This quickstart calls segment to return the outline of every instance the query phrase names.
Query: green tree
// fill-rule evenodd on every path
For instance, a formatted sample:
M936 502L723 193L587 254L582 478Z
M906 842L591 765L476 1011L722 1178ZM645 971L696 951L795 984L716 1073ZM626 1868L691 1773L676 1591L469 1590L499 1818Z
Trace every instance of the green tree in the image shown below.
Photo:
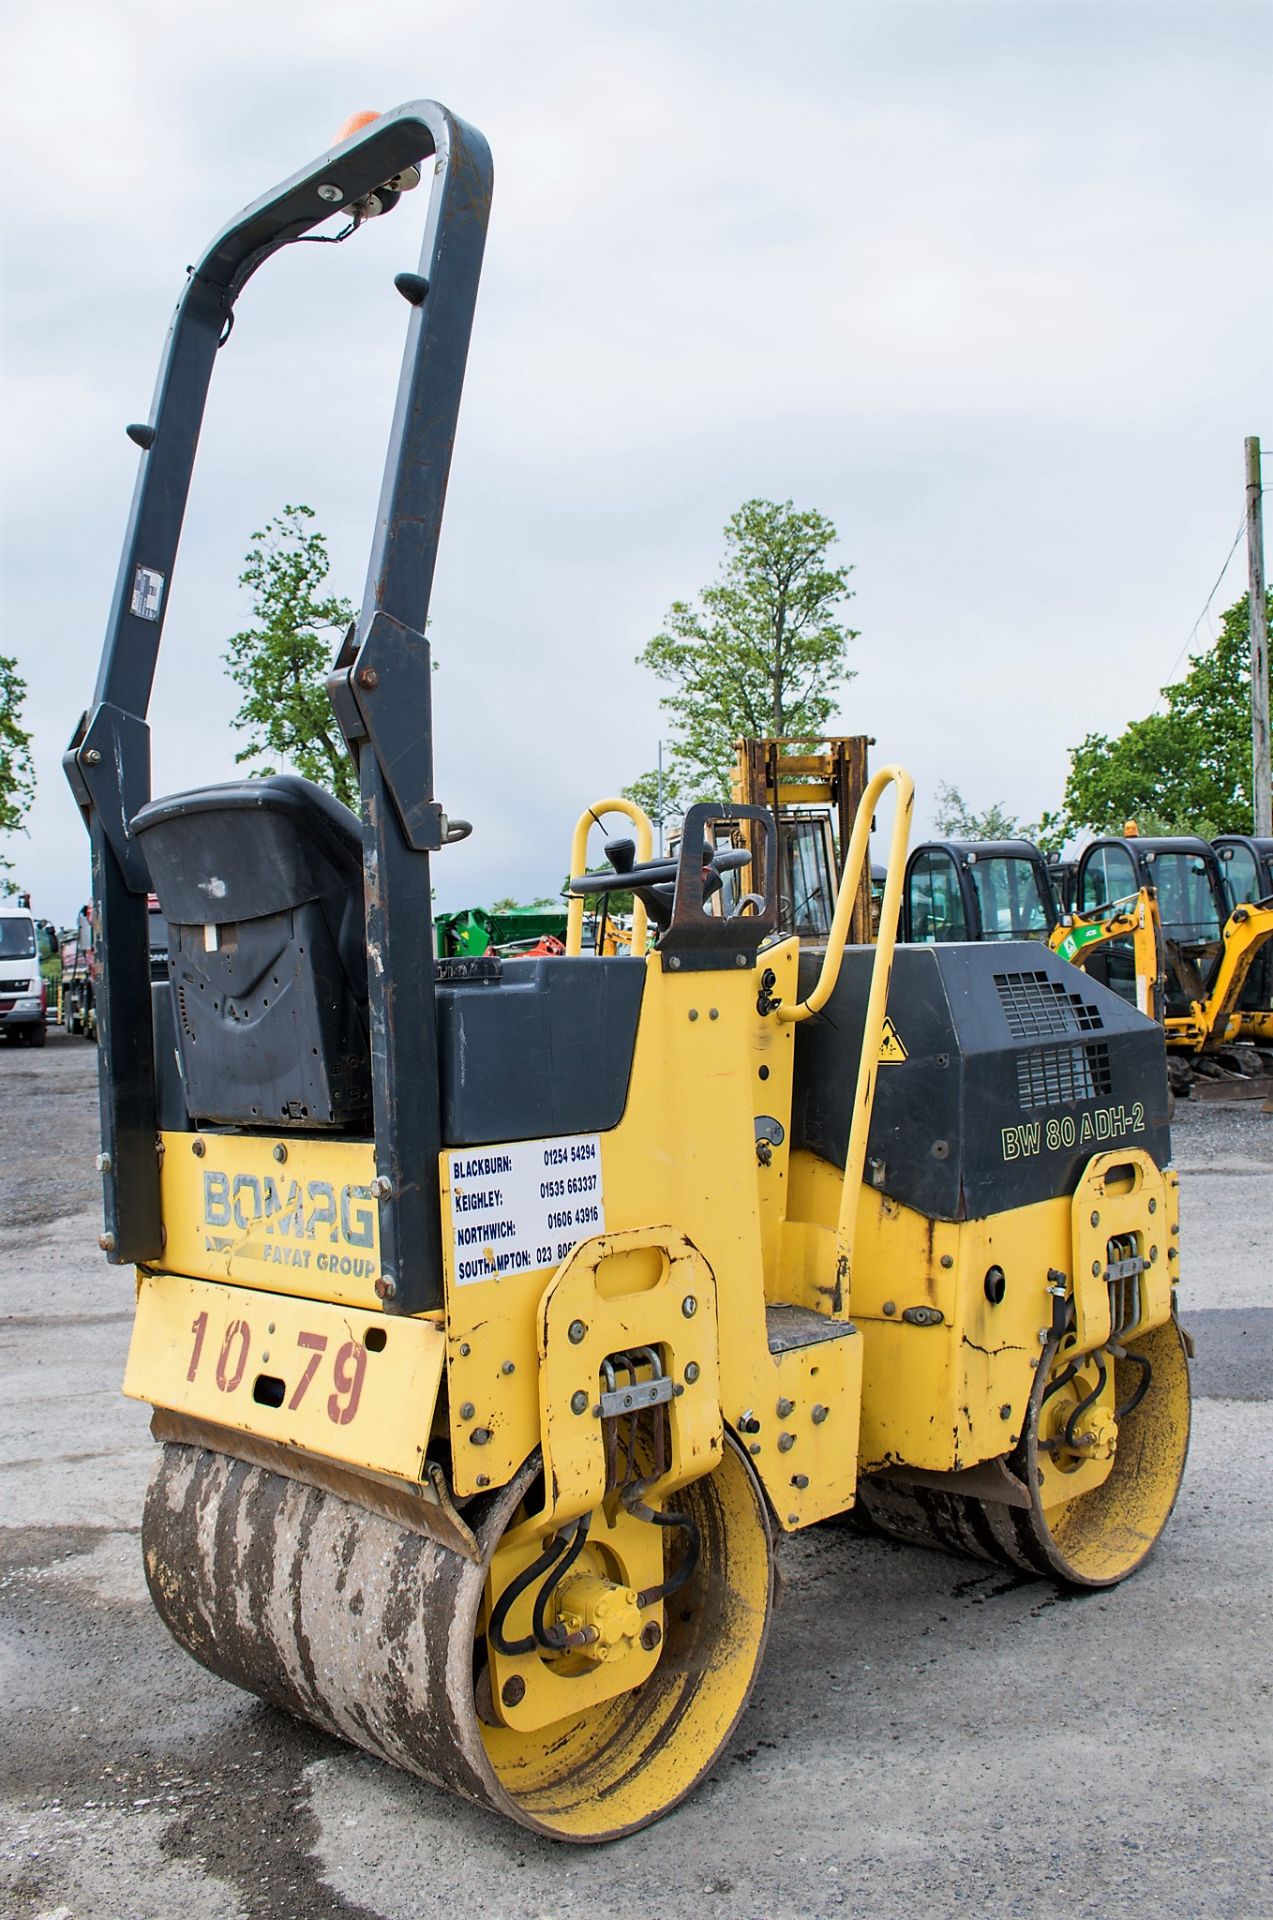
M1191 657L1187 674L1162 689L1166 710L1132 722L1115 738L1090 733L1072 752L1061 812L1044 820L1067 838L1078 830L1120 831L1126 819L1136 818L1143 829L1151 818L1163 831L1251 831L1253 821L1248 600L1245 595L1222 615L1220 635L1212 647Z
M1056 816L1045 814L1039 822L1025 822L997 801L979 813L967 806L959 789L943 781L938 786L934 819L937 832L951 838L978 841L1023 839L1034 843L1049 857L1059 853L1065 836L1057 833Z
M623 797L633 800L641 807L657 830L674 821L679 821L692 801L681 776L674 767L665 766L661 774L656 769L640 776L630 785L622 789ZM714 786L708 794L705 785L704 798L710 797L718 791Z
M798 511L791 504L752 498L740 507L724 527L725 554L718 580L701 591L697 602L674 601L661 630L637 658L671 689L659 701L673 728L670 772L681 784L681 797L723 798L728 795L736 740L745 737L818 738L824 733L842 685L852 676L846 665L846 645L858 635L840 617L847 598L850 567L830 565L829 551L838 537L834 523L816 511ZM636 788L647 794L656 776L643 774Z
M349 600L320 592L330 567L325 537L311 523L315 517L310 506L286 506L282 514L254 536L239 583L252 591L255 624L230 638L225 656L229 675L244 695L233 724L249 736L235 763L275 755L355 809L359 804L357 775L332 711L325 685L334 652L332 636L346 629L355 612ZM269 765L252 770L263 777L277 770Z
M951 838L984 841L1031 837L1034 830L996 801L979 814L969 808L958 788L943 781L937 787L937 803L934 816L937 832Z
M31 733L22 725L22 711L26 694L26 683L19 674L15 657L0 655L0 833L12 833L21 829L35 791L35 778L31 750ZM0 896L15 892L11 862L0 854Z

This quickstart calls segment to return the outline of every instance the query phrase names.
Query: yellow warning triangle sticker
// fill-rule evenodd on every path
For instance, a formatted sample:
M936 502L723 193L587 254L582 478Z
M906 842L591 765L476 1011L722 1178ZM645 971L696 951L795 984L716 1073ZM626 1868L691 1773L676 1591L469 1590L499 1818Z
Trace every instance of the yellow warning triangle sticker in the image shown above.
M881 1036L878 1059L881 1063L906 1061L907 1052L890 1018L886 1016Z

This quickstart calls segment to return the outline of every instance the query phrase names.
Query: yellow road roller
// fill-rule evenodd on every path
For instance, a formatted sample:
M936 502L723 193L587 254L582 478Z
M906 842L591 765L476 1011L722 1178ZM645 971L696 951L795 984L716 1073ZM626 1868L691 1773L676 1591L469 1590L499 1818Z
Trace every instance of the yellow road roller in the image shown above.
M626 800L593 800L575 832L568 950L557 957L434 957L430 861L470 830L434 796L427 611L490 201L490 157L482 136L432 102L377 116L235 218L187 274L148 421L129 426L140 468L97 686L65 761L91 835L99 970L104 1252L136 1268L138 1301L124 1391L151 1405L158 1452L142 1533L153 1603L177 1640L210 1671L394 1764L554 1838L591 1843L631 1832L670 1810L717 1759L746 1702L766 1646L780 1538L856 1509L881 1528L1086 1588L1119 1582L1148 1554L1172 1510L1189 1438L1188 1366L1172 1309L1180 1259L1161 1029L1033 943L894 948L913 788L896 766L876 773L858 810L830 933L813 948L779 929L772 813L740 803L692 807L674 860L654 857L648 820ZM364 600L328 685L361 784L359 815L288 774L152 797L146 712L209 378L247 280L282 248L312 238L349 239L424 179L429 199L421 261L394 282L407 307L407 344ZM846 943L874 813L893 808L880 942ZM626 954L583 950L586 896L623 888L637 903ZM154 889L169 927L169 975L150 979L147 898ZM603 872L586 858L592 821L613 823Z

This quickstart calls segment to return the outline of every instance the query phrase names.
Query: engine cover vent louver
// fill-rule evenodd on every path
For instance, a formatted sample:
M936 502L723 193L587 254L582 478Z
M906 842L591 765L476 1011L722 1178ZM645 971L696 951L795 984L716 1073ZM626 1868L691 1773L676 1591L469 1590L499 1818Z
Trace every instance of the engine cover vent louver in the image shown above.
M995 974L995 985L1010 1031L1015 1039L1098 1031L1104 1025L1099 1010L1076 993L1070 991L1042 971Z
M1107 1097L1112 1092L1112 1078L1108 1046L1102 1041L1090 1045L1028 1050L1019 1056L1016 1063L1018 1096L1023 1109L1059 1105L1068 1106Z

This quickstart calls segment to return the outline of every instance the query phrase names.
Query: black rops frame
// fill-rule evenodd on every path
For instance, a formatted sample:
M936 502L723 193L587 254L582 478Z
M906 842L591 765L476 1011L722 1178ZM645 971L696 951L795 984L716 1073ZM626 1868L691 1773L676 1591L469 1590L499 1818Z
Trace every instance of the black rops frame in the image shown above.
M905 871L902 910L904 943L912 944L914 919L911 902L911 882L916 863L925 854L940 851L953 860L967 925L977 931L971 936L975 941L985 938L980 899L972 874L972 866L996 859L1022 859L1028 862L1039 881L1049 932L1057 923L1057 897L1046 859L1033 843L1018 838L998 841L930 840L911 848Z
M148 704L208 387L241 288L274 252L408 168L435 163L419 271L396 282L412 306L362 609L333 681L332 694L359 762L362 803L374 1119L384 1301L391 1310L416 1313L442 1304L437 1165L441 1143L429 855L446 841L446 820L434 797L428 607L490 207L492 167L485 138L434 102L412 102L388 113L248 207L216 238L190 274L170 330L148 425L129 429L143 451L93 701L63 759L90 832L99 962L97 993L105 1250L114 1263L157 1262L162 1251L146 896L147 868L129 823L150 797Z
M1121 836L1112 834L1102 836L1087 843L1077 861L1075 877L1075 894L1076 906L1081 897L1082 886L1087 867L1098 851L1108 848L1123 849L1130 857L1137 886L1157 892L1156 861L1163 854L1181 854L1199 859L1203 864L1214 905L1222 928L1228 916L1227 891L1217 850L1212 843L1196 836L1143 836L1135 834Z

